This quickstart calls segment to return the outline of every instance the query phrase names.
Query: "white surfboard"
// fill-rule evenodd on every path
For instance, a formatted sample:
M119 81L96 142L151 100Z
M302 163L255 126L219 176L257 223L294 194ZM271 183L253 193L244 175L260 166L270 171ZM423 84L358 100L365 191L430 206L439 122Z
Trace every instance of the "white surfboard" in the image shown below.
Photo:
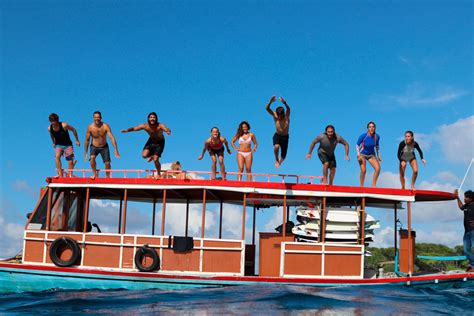
M359 231L359 227L358 223L331 222L327 221L329 222L326 222L326 231L337 232L342 231L340 232L351 231ZM306 222L306 229L316 230L320 230L320 225L319 220L315 220L317 221L310 221ZM371 224L366 224L365 227L366 230L372 230L378 228L380 228L380 225L378 221L376 221Z
M360 222L359 215L356 209L346 208L327 208L326 213L327 211L326 221L331 222L356 223ZM297 211L297 216L300 216L309 220L320 220L320 209L300 208ZM365 223L371 223L376 221L370 214L365 213Z

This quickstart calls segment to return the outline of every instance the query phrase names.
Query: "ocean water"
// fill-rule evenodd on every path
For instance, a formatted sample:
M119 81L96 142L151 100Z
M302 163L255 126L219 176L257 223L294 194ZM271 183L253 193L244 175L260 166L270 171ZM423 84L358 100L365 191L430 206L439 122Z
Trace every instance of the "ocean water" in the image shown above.
M397 286L347 287L320 288L296 286L279 286L257 285L172 291L152 290L129 291L125 290L99 290L73 291L55 290L36 293L8 294L0 294L0 314L52 314L56 315L97 314L131 315L138 314L196 314L200 315L223 314L265 315L272 314L285 314L358 315L413 315L453 314L462 315L474 315L474 287L444 289Z

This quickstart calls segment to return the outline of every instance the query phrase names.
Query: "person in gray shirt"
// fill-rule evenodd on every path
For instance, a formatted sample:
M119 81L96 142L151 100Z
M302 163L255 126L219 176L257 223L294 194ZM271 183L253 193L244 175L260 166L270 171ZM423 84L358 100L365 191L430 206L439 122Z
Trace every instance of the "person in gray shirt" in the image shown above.
M335 129L333 125L328 125L325 130L325 132L317 136L312 142L310 146L309 152L306 157L307 160L311 158L312 152L316 144L319 143L320 145L318 149L318 156L321 161L323 165L323 183L328 185L328 169L330 170L329 181L329 185L332 185L335 175L337 166L334 152L337 144L340 143L345 145L345 158L343 159L350 161L349 152L349 145L345 139L339 135L335 133Z

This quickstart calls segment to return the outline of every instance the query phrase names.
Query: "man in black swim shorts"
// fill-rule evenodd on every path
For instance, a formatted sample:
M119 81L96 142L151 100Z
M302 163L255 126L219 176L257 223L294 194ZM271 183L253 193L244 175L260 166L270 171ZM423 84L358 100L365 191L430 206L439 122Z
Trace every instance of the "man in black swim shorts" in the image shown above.
M286 113L284 107L277 107L275 112L271 110L270 105L276 100L276 96L272 96L266 107L267 112L273 117L275 124L276 132L273 137L274 152L275 158L275 167L279 168L286 157L287 153L289 137L290 109L290 108L286 101L281 97L279 98L286 108ZM279 155L281 150L281 156Z

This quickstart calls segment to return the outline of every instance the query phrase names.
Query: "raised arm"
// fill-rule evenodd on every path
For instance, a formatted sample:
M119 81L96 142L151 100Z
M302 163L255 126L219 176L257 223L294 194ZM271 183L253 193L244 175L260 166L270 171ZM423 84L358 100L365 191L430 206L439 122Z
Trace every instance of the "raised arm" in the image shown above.
M457 189L455 191L454 189L454 194L456 197L457 202L459 209L463 210L464 211L462 208L463 206L463 204L460 198L459 197L459 193Z
M266 110L274 119L278 117L277 116L275 112L271 110L270 105L271 107L271 105L276 99L276 97L274 96L272 96L269 101L267 105L266 106Z
M198 160L202 160L205 152L208 148L209 142L210 144L210 139L208 139L204 142L204 146L201 154L198 158Z
M68 130L72 131L74 136L76 140L76 144L79 148L80 144L80 143L76 129L74 127L70 125L65 122L61 123L63 124L63 128L66 130Z
M290 115L290 108L288 104L284 98L282 97L279 98L280 100L284 105L286 109L286 115L289 119Z
M121 130L122 133L133 132L143 130L145 128L145 124L141 124L134 127L132 127L125 129Z
M104 124L105 128L110 139L114 147L114 153L115 157L119 158L120 156L118 149L117 143L115 138L113 134L109 125L105 123Z

